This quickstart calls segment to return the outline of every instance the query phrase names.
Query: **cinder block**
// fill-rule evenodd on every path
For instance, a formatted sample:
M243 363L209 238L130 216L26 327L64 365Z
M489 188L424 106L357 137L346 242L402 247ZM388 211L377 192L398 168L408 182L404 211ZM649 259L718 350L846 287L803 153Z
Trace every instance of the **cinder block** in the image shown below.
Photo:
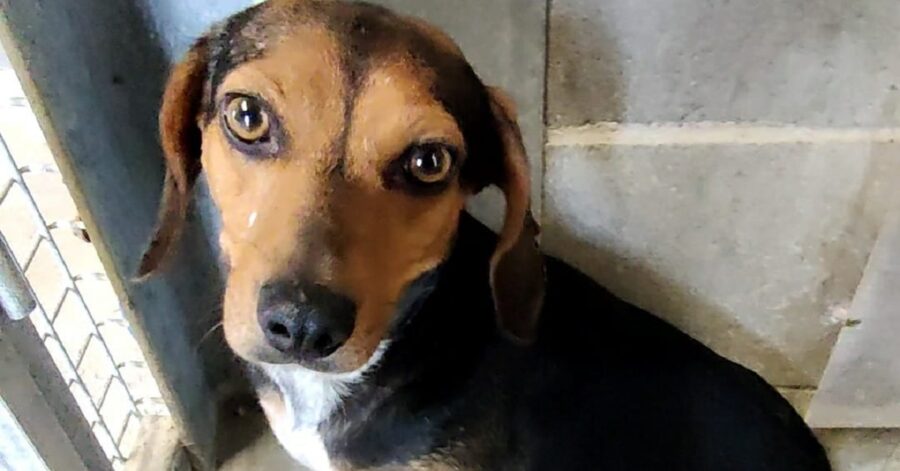
M857 285L887 205L900 205L900 146L893 144L823 144L549 147L545 187L544 247L588 273L619 295L662 316L723 354L755 369L776 385L815 387L825 365L844 311Z
M817 430L816 433L828 452L834 471L900 471L900 429L831 429L829 430Z
M811 401L815 392L815 390L811 388L802 388L780 387L779 386L778 391L794 408L800 416L806 416Z
M830 427L847 428L852 427L887 428L900 427L900 370L895 363L900 356L900 344L897 340L900 332L900 241L900 211L889 215L879 234L848 312L854 322L842 330L824 373L818 392L812 402L807 419L813 426L823 428Z
M548 93L548 119L550 126L566 126L601 121L647 122L662 121L770 121L822 126L896 126L900 120L900 62L894 59L899 56L900 3L893 0L844 1L840 0L766 0L744 1L727 0L683 1L659 0L552 0L550 21Z

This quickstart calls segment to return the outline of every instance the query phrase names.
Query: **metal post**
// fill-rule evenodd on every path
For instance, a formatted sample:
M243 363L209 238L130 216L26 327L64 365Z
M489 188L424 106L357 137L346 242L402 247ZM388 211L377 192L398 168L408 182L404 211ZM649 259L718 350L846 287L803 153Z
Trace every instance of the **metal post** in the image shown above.
M20 320L25 318L36 309L36 302L30 291L27 281L21 272L4 238L0 233L0 310L5 311L6 315L15 320Z
M79 409L66 384L29 320L13 321L5 313L0 313L0 397L15 417L47 466L52 471L112 471L112 466Z

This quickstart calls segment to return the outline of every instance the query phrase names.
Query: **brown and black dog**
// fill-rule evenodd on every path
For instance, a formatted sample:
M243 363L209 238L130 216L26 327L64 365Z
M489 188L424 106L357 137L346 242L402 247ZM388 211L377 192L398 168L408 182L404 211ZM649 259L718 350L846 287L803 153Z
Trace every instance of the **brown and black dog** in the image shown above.
M370 4L309 0L271 0L229 18L198 41L170 75L159 122L168 170L158 232L141 264L140 274L152 272L176 244L193 186L202 168L222 218L220 243L228 268L223 325L229 346L251 366L265 413L281 443L296 459L312 469L531 470L829 470L822 447L792 408L757 375L724 359L657 318L619 300L575 270L538 252L537 227L530 215L527 163L512 104L500 91L483 85L452 40L427 24ZM491 184L501 187L506 199L506 216L499 238L464 212L465 200Z

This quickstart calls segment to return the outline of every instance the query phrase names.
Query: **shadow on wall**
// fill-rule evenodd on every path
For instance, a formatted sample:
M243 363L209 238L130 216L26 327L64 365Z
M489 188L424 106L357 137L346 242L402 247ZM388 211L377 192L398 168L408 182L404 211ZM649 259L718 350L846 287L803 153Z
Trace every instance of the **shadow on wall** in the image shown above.
M742 364L763 374L769 371L778 371L780 375L805 378L814 384L815 380L796 368L791 360L765 339L736 322L729 312L693 293L689 288L666 277L638 259L625 257L611 249L597 245L563 229L551 232L545 237L545 244L550 247L566 247L567 254L578 254L577 259L563 255L565 261L580 269L617 295L670 322L709 345L710 340L697 333L712 332L724 333L729 339L728 346L714 345L718 353L730 358L742 357ZM745 358L753 358L753 363L746 362Z
M726 357L740 359L743 364L763 374L777 372L777 377L798 379L800 385L815 384L818 379L794 365L792 359L757 333L744 326L729 312L695 290L661 273L641 257L631 257L619 250L612 234L597 234L594 227L588 239L569 223L553 219L569 210L559 207L560 199L544 194L544 245L548 251L583 271L619 296L666 319L710 346L709 332L714 332L716 337L713 347ZM593 18L554 14L551 19L552 32L549 40L548 100L560 100L550 110L573 110L575 116L594 116L603 121L622 122L625 117L628 96L620 52L615 39ZM613 147L603 146L590 149L592 159L607 161L613 158ZM567 98L575 95L562 92L573 87L591 91L577 95L598 97L593 101L564 102ZM571 61L570 49L580 47L579 56L587 60ZM561 122L560 116L546 116L548 123ZM628 209L623 207L611 213L628 216ZM594 45L592 51L584 51L584 44ZM573 124L587 124L587 118ZM546 158L553 159L553 152L548 152ZM597 183L602 184L602 177L597 175ZM565 188L566 182L561 182L558 187Z
M188 226L173 258L178 259L178 263L170 263L168 267L179 266L178 271L185 267L195 273L189 278L176 280L174 286L185 293L201 293L202 301L184 310L194 348L208 364L206 371L212 387L227 396L246 387L244 382L234 380L239 377L239 362L227 347L221 327L221 314L224 286L223 268L218 250L218 213L209 196L205 178L202 173L196 184L189 215ZM224 0L213 2L202 0L145 0L136 4L152 34L147 35L158 50L166 70L181 59L191 44L208 31L215 23L240 10L258 2L251 0ZM155 125L161 95L161 91L153 96L154 104L146 108L151 112L154 123L152 136L158 135Z
M547 107L549 115L554 110L566 110L568 114L582 117L575 125L588 124L592 119L587 117L596 116L596 120L620 122L625 118L626 93L622 60L615 38L594 18L560 14L550 9L550 33L547 41L548 53L547 101L555 105ZM561 121L560 116L545 116L548 127ZM569 99L578 96L596 97L589 101ZM579 51L582 61L571 60L574 51ZM591 44L593 49L585 54L581 44ZM566 93L565 90L580 90L579 94ZM584 76L592 79L583 80Z

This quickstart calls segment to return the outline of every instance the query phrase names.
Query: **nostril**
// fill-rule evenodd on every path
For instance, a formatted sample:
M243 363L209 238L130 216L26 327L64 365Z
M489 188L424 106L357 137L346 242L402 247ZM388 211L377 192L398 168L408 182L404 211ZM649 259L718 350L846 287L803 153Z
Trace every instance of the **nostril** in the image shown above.
M283 337L289 339L291 335L288 329L284 324L277 322L270 322L268 326L269 332L274 336L279 337Z
M328 334L321 335L314 341L313 348L316 353L322 357L326 357L330 355L340 347L340 342L336 342L332 336Z
M301 348L301 352L309 358L324 358L329 356L334 353L343 346L349 337L352 327L352 323L345 325L335 322L335 319L326 317L319 317L318 319L308 318L305 328L306 336L302 341Z
M283 313L275 312L269 314L262 324L265 336L271 346L280 351L286 353L295 350L301 334L290 316L285 316Z

